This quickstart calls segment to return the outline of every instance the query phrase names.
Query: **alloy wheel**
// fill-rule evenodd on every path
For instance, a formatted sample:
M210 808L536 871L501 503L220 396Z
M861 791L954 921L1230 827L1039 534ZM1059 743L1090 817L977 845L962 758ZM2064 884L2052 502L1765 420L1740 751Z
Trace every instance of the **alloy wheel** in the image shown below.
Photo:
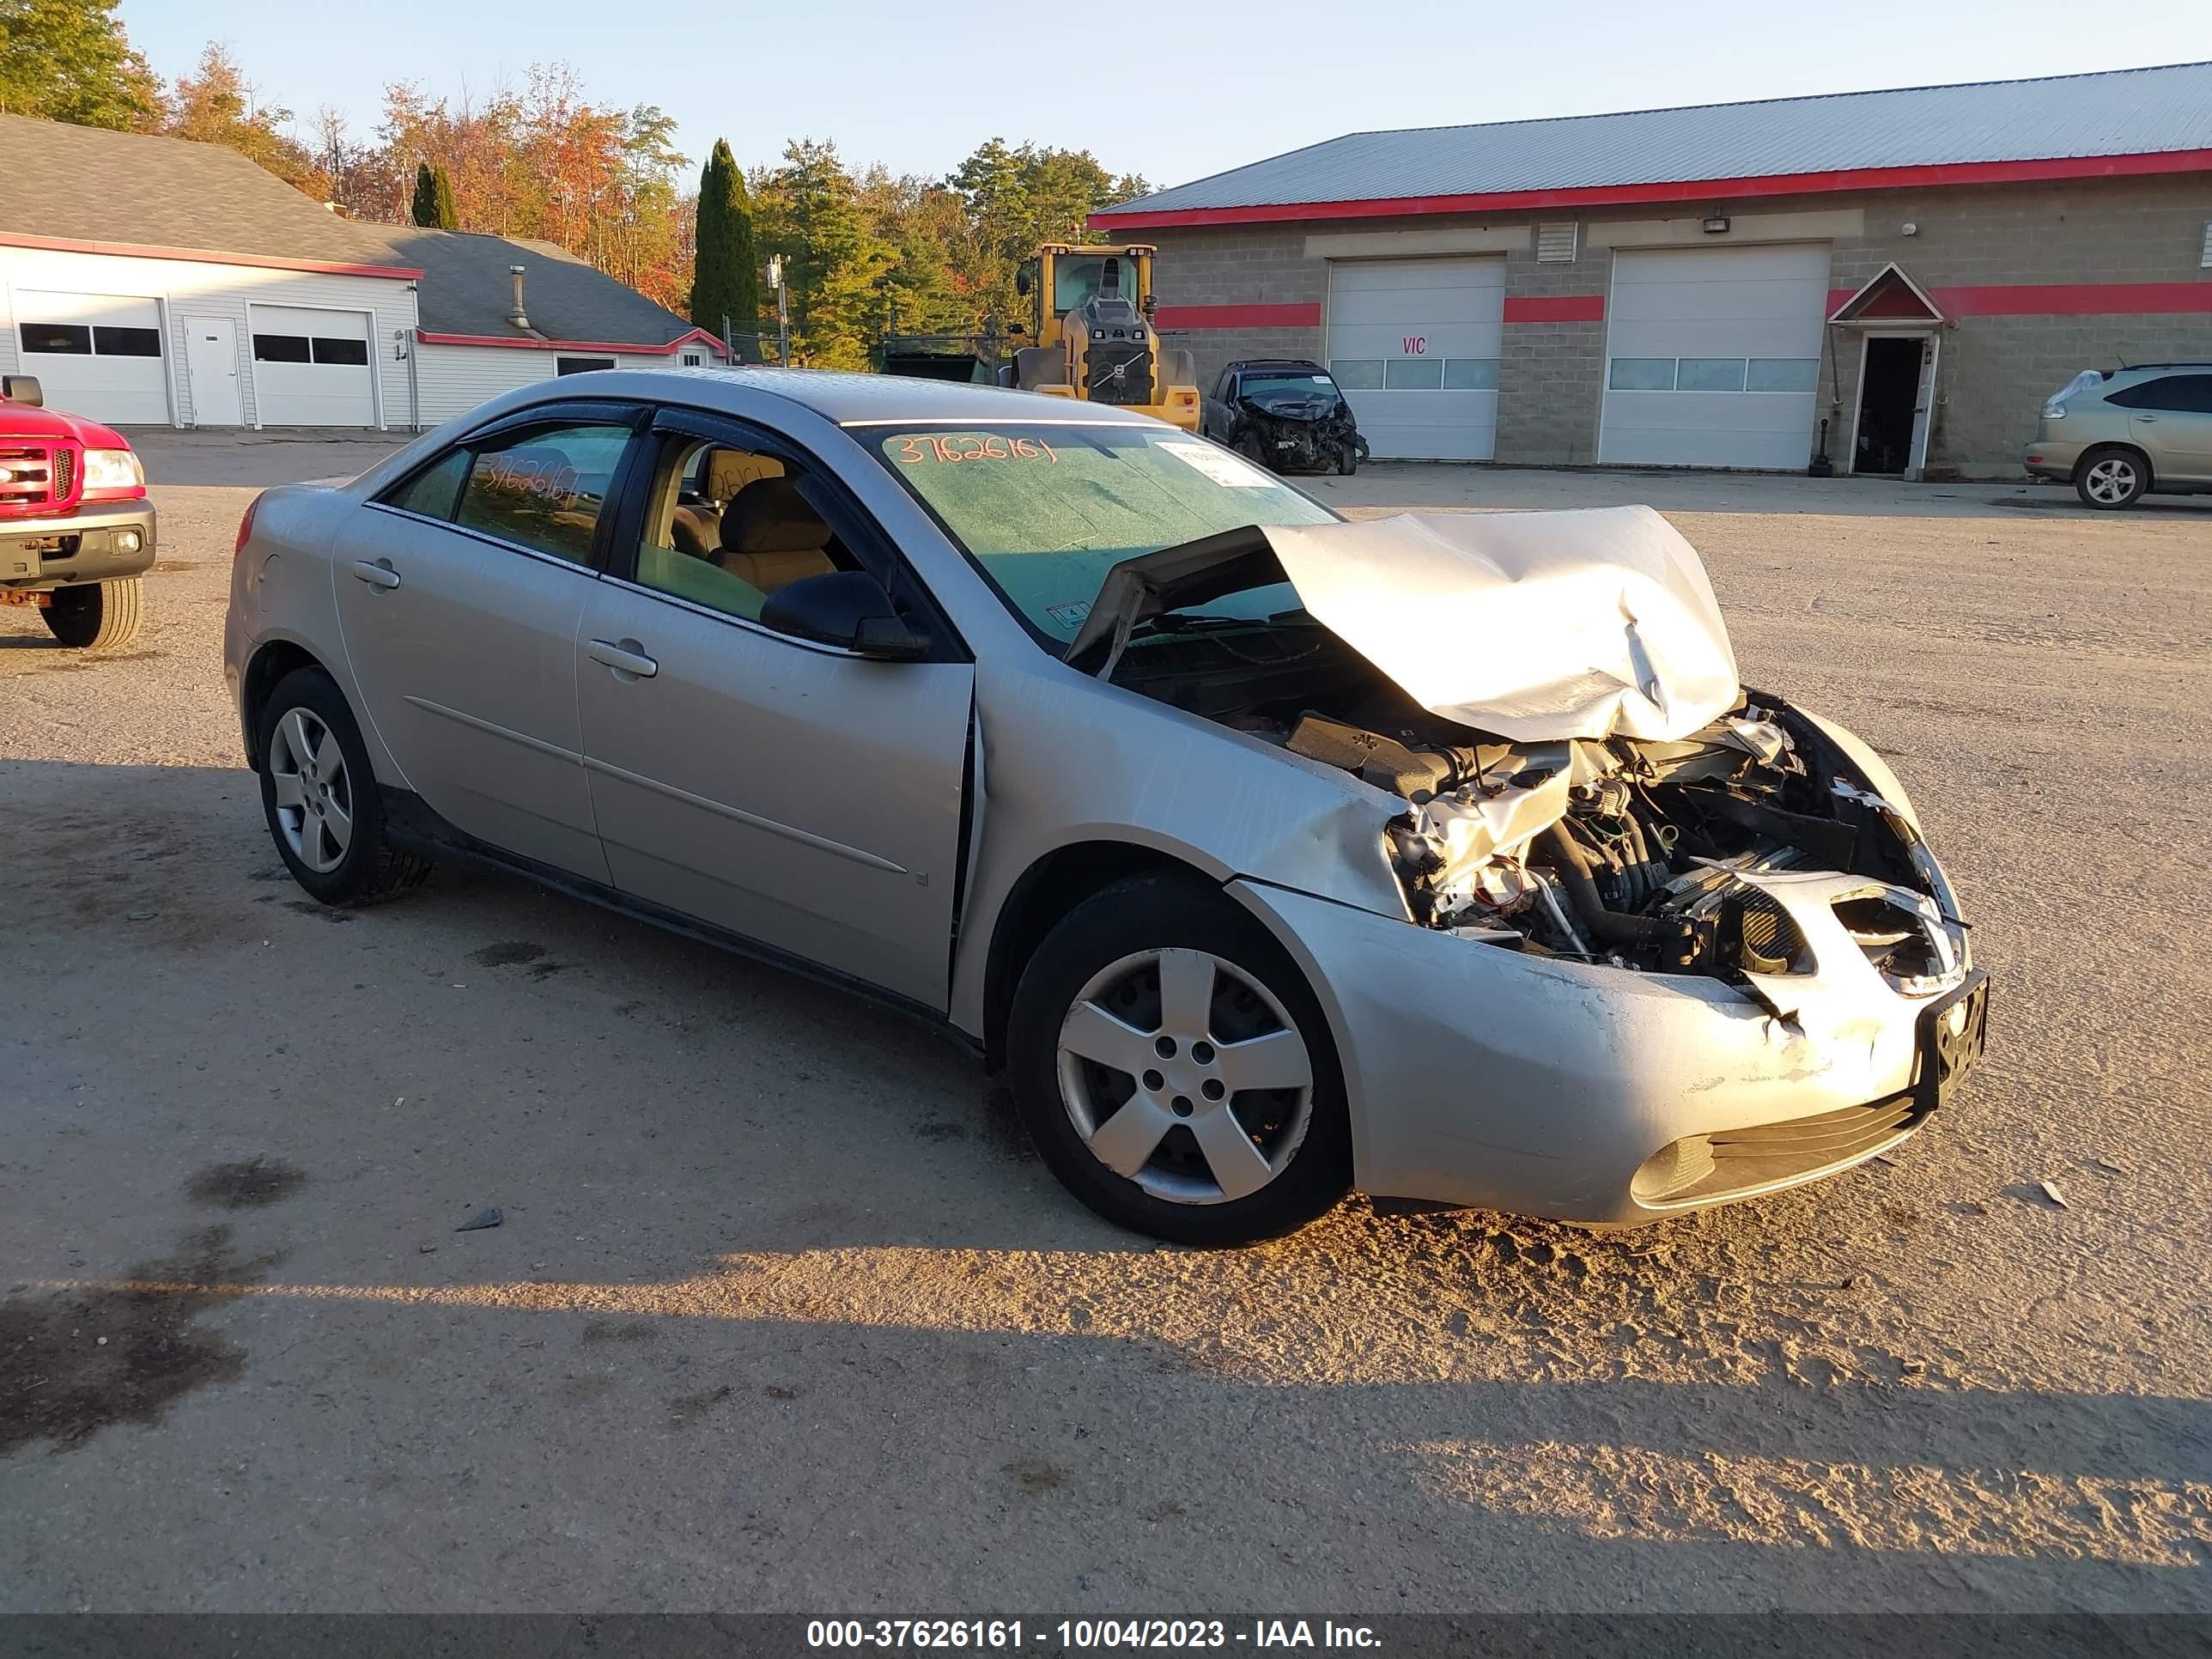
M1311 1123L1314 1071L1307 1045L1285 1007L1257 979L1235 963L1201 950L1176 947L1146 951L1122 957L1092 977L1070 1006L1059 1033L1058 1069L1062 1102L1080 1138L1100 1162L1156 1198L1185 1204L1213 1204L1249 1197L1282 1174L1298 1151Z
M292 853L310 870L320 875L336 869L344 858L353 832L354 803L349 773L339 742L325 722L307 708L295 707L276 724L271 738L268 763L278 827Z
M2127 501L2136 489L2137 476L2133 464L2120 457L2107 457L2091 465L2086 475L2085 486L2087 494L2100 503L2118 505Z

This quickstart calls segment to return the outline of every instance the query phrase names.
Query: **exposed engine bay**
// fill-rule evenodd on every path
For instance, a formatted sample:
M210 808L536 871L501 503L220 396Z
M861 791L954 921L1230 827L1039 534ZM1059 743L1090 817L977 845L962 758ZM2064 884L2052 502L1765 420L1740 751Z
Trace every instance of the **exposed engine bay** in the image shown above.
M1910 822L1873 793L1825 732L1777 699L1749 692L1712 723L1679 739L1612 738L1510 742L1434 715L1322 629L1230 639L1202 634L1127 653L1115 680L1357 776L1407 804L1383 825L1389 853L1416 923L1510 949L1651 971L1711 975L1740 983L1813 971L1806 937L1777 878L1821 874L1865 878L1819 894L1865 956L1900 993L1923 995L1954 981L1963 969L1963 938L1948 885Z

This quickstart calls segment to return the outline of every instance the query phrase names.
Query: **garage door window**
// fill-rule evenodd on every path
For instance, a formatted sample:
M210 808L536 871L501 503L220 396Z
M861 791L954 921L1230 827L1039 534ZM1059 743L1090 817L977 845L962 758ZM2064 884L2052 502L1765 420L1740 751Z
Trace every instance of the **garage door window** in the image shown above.
M1678 391L1741 392L1746 387L1746 359L1685 358L1678 361L1675 386Z
M83 325L27 323L21 325L23 349L28 352L58 355L90 355L93 348L91 327Z
M1499 384L1499 361L1492 358L1455 358L1445 360L1442 385L1445 390L1496 390Z
M1390 390L1435 390L1442 387L1443 365L1441 360L1404 358L1386 360L1384 387Z
M1675 359L1614 358L1610 363L1609 389L1625 391L1673 391L1675 387Z
M95 325L93 329L95 355L112 356L160 357L160 331L153 328Z
M1748 392L1802 394L1816 389L1820 360L1814 358L1753 358L1749 360L1747 388Z
M252 336L256 359L263 362L363 367L368 362L366 341L339 337L305 336L257 332Z
M1328 367L1340 390L1380 390L1383 384L1383 364L1382 360L1333 360Z

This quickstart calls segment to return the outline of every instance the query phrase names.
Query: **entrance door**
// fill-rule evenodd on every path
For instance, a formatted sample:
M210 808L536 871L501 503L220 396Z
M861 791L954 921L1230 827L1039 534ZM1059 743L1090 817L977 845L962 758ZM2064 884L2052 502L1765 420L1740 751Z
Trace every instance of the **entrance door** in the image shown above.
M1902 477L1915 469L1916 431L1920 428L1920 395L1928 343L1922 336L1869 335L1864 339L1858 404L1849 470L1854 473Z
M1495 257L1340 262L1331 264L1326 349L1331 369L1374 459L1489 459L1495 449L1505 259Z
M194 424L201 426L242 426L244 422L235 325L229 319L188 316L184 319L187 343L187 370L189 393Z

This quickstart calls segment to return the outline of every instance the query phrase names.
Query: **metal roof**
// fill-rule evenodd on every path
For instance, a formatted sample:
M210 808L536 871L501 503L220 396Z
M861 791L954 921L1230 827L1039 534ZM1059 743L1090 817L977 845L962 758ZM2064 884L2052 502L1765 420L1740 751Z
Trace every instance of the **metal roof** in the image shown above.
M1607 114L1351 134L1181 185L1093 215L1101 226L1190 210L1498 195L1916 167L2212 150L2212 62L2044 78L1835 94Z

